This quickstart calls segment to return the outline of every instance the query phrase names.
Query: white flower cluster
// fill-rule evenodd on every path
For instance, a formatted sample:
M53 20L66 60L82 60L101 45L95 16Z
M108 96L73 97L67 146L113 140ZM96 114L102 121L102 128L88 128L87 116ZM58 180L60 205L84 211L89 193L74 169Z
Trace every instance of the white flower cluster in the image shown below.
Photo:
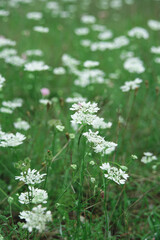
M120 168L119 170L117 167L111 167L109 163L103 163L105 164L101 164L103 165L99 167L103 170L108 172L106 173L108 174L104 174L105 178L106 178L115 182L120 185L123 184L125 184L126 181L129 176L127 175L129 174L125 174L127 173Z
M104 137L102 137L99 135L97 134L100 132L94 132L90 129L89 128L89 132L87 132L83 133L83 137L84 136L87 138L88 142L92 143L93 145L94 152L99 153L103 154L101 155L108 154L112 153L115 149L117 145L117 144L113 142L109 142L104 139Z
M47 208L40 205L37 205L39 206L33 208L32 211L22 211L19 216L21 220L22 219L23 219L27 222L23 225L23 229L24 228L28 229L29 232L32 232L33 229L35 229L39 231L40 233L44 231L46 227L46 223L52 221L52 218L51 211L46 211Z
M21 107L22 107L23 101L22 99L18 98L16 99L15 99L11 101L3 101L2 104L3 107L0 108L0 112L9 113L7 114L12 114L15 109Z
M32 71L30 72L38 71L42 71L50 69L49 68L48 64L47 66L43 61L34 61L30 62L26 64L25 65L25 69L23 70L28 71Z
M128 32L128 36L133 37L135 37L139 39L141 38L148 39L149 38L149 34L146 29L145 29L141 27L136 27L132 29Z
M158 54L160 54L160 46L156 47L154 46L152 47L151 48L151 53Z
M155 31L159 31L160 29L160 21L154 20L149 20L148 22L148 26L153 30Z
M11 56L15 56L17 54L17 50L16 50L12 48L6 48L1 51L0 52L0 58L5 60L6 62L6 59L10 57Z
M29 13L28 12L26 16L28 19L39 20L42 18L42 13L40 12L30 12Z
M18 180L22 181L26 184L29 185L33 185L38 184L44 181L43 177L47 174L40 174L39 171L38 171L34 169L32 170L29 168L27 172L21 172L21 176L16 176L15 179Z
M157 157L153 155L153 153L148 152L144 152L144 156L142 157L141 162L145 163L146 164L151 162L158 159L157 158Z
M134 90L140 87L140 83L144 80L137 78L133 81L126 81L124 85L119 88L124 92L127 92L131 90Z
M31 49L33 50L28 50L25 52L24 53L25 55L30 56L42 56L43 54L42 50L38 49Z
M1 9L0 12L0 16L9 16L10 12L3 9Z
M18 118L18 121L14 123L14 127L17 129L23 130L27 131L30 127L29 123L23 120L19 120Z
M35 26L33 29L34 31L42 33L48 33L49 32L49 28L47 27L39 26Z
M15 46L16 44L16 42L9 39L7 39L4 37L0 37L0 47L7 46Z
M72 115L71 116L72 120L71 122L73 125L78 124L90 125L94 128L96 129L103 128L101 129L110 128L112 125L112 123L105 123L103 118L99 118L96 114L93 113L97 113L99 109L97 106L97 103L93 103L89 102L88 103L84 102L81 102L73 104L70 110L75 111L77 111Z
M22 204L29 204L30 202L34 204L47 203L48 195L46 191L45 190L32 187L29 186L29 192L21 193L19 197L19 202Z
M24 211L20 212L20 216L19 214L20 219L24 219L26 221L23 226L23 228L27 228L30 233L34 229L38 230L40 232L44 231L46 227L46 223L50 221L52 221L52 216L50 211L46 211L47 209L46 207L42 207L42 205L39 205L36 204L46 204L47 203L48 195L46 191L42 189L35 188L34 185L38 184L44 181L44 176L47 174L40 174L38 170L33 169L32 171L30 168L26 171L25 172L21 172L21 176L16 176L15 179L18 180L22 181L26 184L28 185L28 192L21 193L19 197L19 202L22 204L34 204L38 205L35 208L34 206L31 211Z
M1 74L0 77L0 90L1 90L4 84L4 83L6 80L4 77L3 78Z
M3 132L0 130L0 147L17 147L15 146L21 145L26 138L24 135L18 132L15 134L11 133L7 133Z
M124 68L131 73L137 73L139 74L144 72L145 70L144 65L143 67L143 63L138 57L134 57L132 58L128 58L124 63Z

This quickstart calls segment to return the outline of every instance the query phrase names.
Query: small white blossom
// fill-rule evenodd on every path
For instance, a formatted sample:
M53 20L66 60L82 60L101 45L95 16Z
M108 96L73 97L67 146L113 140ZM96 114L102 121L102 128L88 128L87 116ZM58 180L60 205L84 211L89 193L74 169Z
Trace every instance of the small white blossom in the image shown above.
M48 64L47 66L43 61L34 61L30 62L26 64L25 65L25 69L23 70L28 71L32 71L30 72L37 71L42 71L50 69L49 68Z
M158 159L157 158L157 157L153 155L153 153L148 152L144 152L144 156L142 157L141 162L145 163L146 164L151 162Z
M39 231L40 233L45 230L46 226L46 223L52 221L52 216L50 211L46 211L46 210L45 206L43 209L41 205L37 205L39 206L33 208L32 211L22 211L19 216L21 218L19 219L23 219L27 222L23 225L23 229L24 228L28 229L29 232L32 232L33 229L35 229Z
M106 178L115 182L120 185L121 184L125 184L126 181L129 176L128 177L128 173L127 175L126 172L121 169L119 169L115 167L111 167L109 163L106 163L102 164L102 166L100 166L101 169L108 172L106 173L108 174L104 174L105 178Z
M30 124L29 126L28 122L22 120L18 120L18 121L14 123L14 127L17 129L23 130L27 131L30 127Z
M29 186L29 192L21 193L18 199L21 204L27 204L31 203L34 204L47 203L48 195L46 191L44 190L32 187Z
M146 29L145 29L141 27L136 27L132 29L128 32L128 36L133 37L135 37L139 39L141 38L148 39L149 38L149 34Z
M2 77L1 73L0 76L0 90L1 90L4 84L4 82L7 80L3 77Z
M145 70L144 65L143 67L143 63L139 58L135 57L132 57L134 58L129 58L125 61L124 66L125 69L131 73L139 73L139 74L144 72Z
M134 90L140 87L140 82L141 84L143 80L138 78L137 78L133 81L129 81L125 82L125 84L124 85L120 87L123 92L127 92L131 90Z
M148 22L148 26L153 30L158 31L160 30L160 21L154 20L149 20Z
M34 31L42 33L48 33L49 32L49 28L48 27L36 26L33 28Z
M39 20L43 17L41 16L43 16L41 12L30 12L29 13L28 12L26 16L28 19Z
M56 125L57 131L58 129L61 133L65 128L65 127L61 125Z
M30 168L26 171L28 172L21 172L21 176L16 176L15 179L18 180L23 181L25 184L30 185L34 185L42 182L44 181L43 177L47 174L40 174L39 171L38 171L34 169L32 171Z
M83 65L85 66L83 67L90 68L94 67L99 66L99 62L98 61L94 61L89 60L85 61Z

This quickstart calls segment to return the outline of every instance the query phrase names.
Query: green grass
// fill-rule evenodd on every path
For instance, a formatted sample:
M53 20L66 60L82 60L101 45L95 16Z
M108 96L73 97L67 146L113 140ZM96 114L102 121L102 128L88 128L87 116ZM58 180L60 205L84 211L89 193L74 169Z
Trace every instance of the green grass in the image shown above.
M48 169L48 176L45 188L49 196L47 206L53 216L53 222L49 224L46 232L41 234L35 233L30 234L30 239L71 239L76 240L80 239L87 240L115 239L130 240L160 239L159 176L159 166L154 173L152 167L153 163L146 165L140 162L143 152L152 152L159 158L160 134L159 134L160 114L159 107L160 103L159 92L160 79L159 64L154 63L154 56L150 51L151 46L159 46L160 31L153 31L146 25L149 19L159 19L160 2L152 0L135 0L133 5L123 4L122 8L117 9L100 10L98 0L91 1L87 8L83 9L83 0L72 3L58 1L67 12L69 5L76 5L76 10L71 18L52 17L50 10L45 8L47 1L36 0L29 4L22 4L17 8L9 8L8 1L0 1L5 4L3 8L10 11L10 17L0 17L0 34L17 42L16 48L19 56L25 51L31 49L42 49L44 57L32 57L27 60L41 59L52 68L48 71L33 73L25 72L23 67L17 67L7 64L0 58L0 74L6 78L6 82L0 95L0 101L22 98L24 103L22 108L18 108L10 115L1 113L0 122L4 132L17 132L13 125L18 117L30 123L31 127L27 132L22 132L27 138L22 145L15 148L0 148L1 159L0 164L0 232L5 239L26 239L27 230L22 229L18 215L25 208L18 201L16 194L25 191L25 185L18 190L18 183L15 179L20 173L14 164L28 156L31 160L31 168L39 170L44 166L43 172L47 172L47 166L44 162L48 149L56 157ZM79 140L81 132L77 132L75 139L68 141L68 133L75 133L70 124L72 111L68 110L72 104L65 103L65 99L72 96L75 92L79 93L90 101L95 101L101 109L98 115L103 117L106 122L110 121L114 124L111 129L100 130L100 134L110 141L117 142L118 147L115 153L102 158L102 162L113 161L128 167L129 179L124 186L110 181L107 185L105 205L109 215L110 223L107 229L108 236L105 235L105 220L103 190L104 192L103 174L99 167L101 163L101 156L95 153L83 137ZM80 22L80 17L85 13L96 16L98 24L102 24L113 31L114 37L126 35L129 30L136 26L140 26L146 28L150 35L148 40L130 38L130 45L118 49L92 52L89 48L81 47L80 39L89 39L97 42L97 33L92 30L88 36L75 36L74 29L85 25ZM65 75L58 76L52 73L52 69L63 65L61 58L64 52L82 62L86 60L95 60L100 62L99 68L105 72L107 79L110 73L119 73L118 79L111 79L112 86L101 84L94 84L84 88L74 85L75 76L67 71ZM146 71L140 75L127 72L123 67L123 62L120 58L120 54L124 51L131 51L144 62ZM119 88L127 81L134 80L137 76L144 80L135 97L135 92L123 93ZM56 98L55 102L48 108L40 104L41 95L40 89L44 87L49 88L51 92L49 99ZM52 119L59 119L65 127L65 132L57 132L55 128L48 125L48 121ZM43 13L43 19L39 21L29 20L24 16L30 11L39 11ZM32 30L35 25L43 25L50 29L49 34L37 33ZM128 120L127 128L117 122L119 115ZM13 223L10 214L10 207L7 200L9 196L13 197L12 209ZM130 155L136 154L139 160L133 160ZM71 164L77 164L77 170L71 169ZM89 165L90 160L97 162L94 166ZM89 180L92 176L96 179L94 184ZM77 220L79 214L84 222ZM84 157L84 166L81 164Z

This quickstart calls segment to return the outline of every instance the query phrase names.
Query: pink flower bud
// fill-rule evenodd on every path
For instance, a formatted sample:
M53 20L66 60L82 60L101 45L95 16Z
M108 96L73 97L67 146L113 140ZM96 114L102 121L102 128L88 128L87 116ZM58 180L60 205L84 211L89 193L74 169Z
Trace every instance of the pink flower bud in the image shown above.
M42 95L44 96L48 96L50 94L50 90L47 88L43 88L40 90Z

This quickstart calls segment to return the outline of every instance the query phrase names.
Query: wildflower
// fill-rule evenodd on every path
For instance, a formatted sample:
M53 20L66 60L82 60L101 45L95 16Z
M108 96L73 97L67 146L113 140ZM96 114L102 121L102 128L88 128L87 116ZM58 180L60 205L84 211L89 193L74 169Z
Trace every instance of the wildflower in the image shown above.
M30 72L37 71L42 71L50 69L49 68L48 64L47 66L43 61L32 61L32 62L25 64L25 69L23 70L28 71L32 71Z
M124 85L120 87L123 92L127 92L131 90L134 90L140 87L140 83L144 80L137 78L133 81L126 81Z
M22 204L27 204L31 203L34 204L47 203L48 195L46 191L44 190L32 187L29 186L29 192L21 193L19 197L19 202Z
M0 147L14 147L22 144L23 142L26 138L23 134L17 132L15 135L12 133L8 133L0 132Z
M135 57L132 57L134 58L129 58L125 61L124 66L125 69L131 73L139 73L139 74L144 72L145 70L144 65L143 67L143 63L139 58Z
M81 21L86 24L92 24L96 22L96 20L95 16L89 15L84 15L81 17Z
M148 152L144 152L144 156L142 157L141 162L145 163L146 164L151 162L158 159L157 158L157 157L153 155L153 153Z
M50 100L46 99L40 99L39 102L44 105L50 104L51 106L52 102Z
M28 50L24 52L25 55L30 56L42 56L43 54L44 53L40 50L38 49L34 49L32 50Z
M0 47L7 46L15 46L16 44L16 42L9 39L7 39L4 37L0 37Z
M57 75L62 75L66 73L66 72L65 68L61 67L57 67L59 68L55 68L53 71L54 74Z
M103 40L107 40L113 37L113 34L111 30L106 30L104 31L100 33L99 32L98 39Z
M65 127L61 125L57 125L56 128L58 130L61 132L65 129Z
M4 17L9 16L10 12L2 9L0 11L0 16L6 16Z
M91 128L90 130L89 128L89 132L87 132L83 133L83 137L84 136L87 138L88 142L92 143L93 144L93 148L94 152L99 153L103 154L101 155L108 154L112 153L115 149L117 145L117 144L113 142L105 141L105 139L99 135L97 134L100 132L96 131L98 132L92 132Z
M3 101L2 104L3 106L9 108L9 109L13 109L13 110L17 108L22 107L23 101L21 98L17 98L11 101Z
M28 124L29 123L23 120L18 119L18 121L14 123L14 127L17 129L23 130L27 131L30 127L30 125Z
M42 13L40 12L30 12L29 13L28 12L26 16L28 19L39 20L42 18Z
M22 219L23 219L27 222L23 225L23 229L24 228L28 229L29 232L32 232L33 229L35 229L39 231L40 233L45 230L46 226L46 223L52 221L52 216L50 211L46 211L46 207L43 208L41 205L37 205L39 206L33 208L32 211L22 211L19 216L21 220Z
M75 134L71 133L69 135L70 139L74 139L75 138Z
M94 183L95 183L95 181L96 179L92 177L91 178L91 182Z
M1 74L0 76L0 91L2 89L3 85L6 80L4 77L3 78Z
M78 35L83 36L88 34L89 33L89 29L85 27L81 28L77 28L75 31L75 34Z
M72 167L75 171L77 169L77 165L75 164L71 164L71 169Z
M34 31L42 33L48 33L49 32L49 28L48 27L36 26L33 28Z
M139 158L135 155L131 155L131 156L133 160L137 160Z
M40 174L39 171L38 171L34 169L32 170L29 168L27 171L23 172L21 172L21 176L16 176L15 179L18 180L23 181L25 184L30 185L34 185L42 182L44 181L43 177L47 174Z
M153 30L157 31L160 30L160 21L154 20L149 20L148 22L148 26Z
M84 67L88 68L95 67L99 65L99 62L95 61L92 61L88 60L84 62Z
M88 163L93 166L94 164L95 166L95 162L93 160Z
M22 66L24 65L26 61L22 58L18 56L15 55L11 56L12 55L8 56L5 58L5 62L12 65L21 67Z
M43 88L40 90L42 95L44 96L48 96L50 94L50 90L47 88Z
M160 54L160 46L156 47L154 46L152 47L151 48L151 53L158 54Z
M121 169L119 169L115 167L111 167L109 163L103 163L102 166L100 166L101 169L108 172L106 173L108 174L104 174L105 178L106 178L115 182L120 185L121 184L125 184L126 181L129 176L128 177L128 173L127 175L126 172Z
M128 36L133 37L135 37L139 39L141 38L148 39L149 38L149 34L146 29L140 27L136 27L132 29L128 32Z

